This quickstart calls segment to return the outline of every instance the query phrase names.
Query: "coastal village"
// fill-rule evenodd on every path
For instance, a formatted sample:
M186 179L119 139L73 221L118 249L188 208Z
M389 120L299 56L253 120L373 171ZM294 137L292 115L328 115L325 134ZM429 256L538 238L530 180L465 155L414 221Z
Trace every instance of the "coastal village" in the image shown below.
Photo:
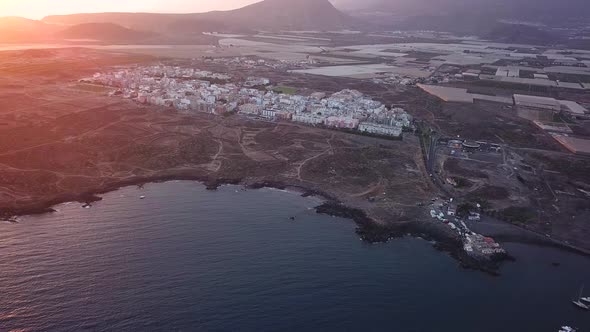
M477 222L481 220L481 215L479 211L480 207L478 205L475 209L467 211L458 211L458 205L452 198L448 200L437 197L433 199L430 205L430 214L433 220L446 224L452 231L457 232L463 243L463 249L468 255L476 259L489 259L494 257L494 255L505 255L506 251L493 238L484 236L471 231L464 221L467 220Z
M0 8L0 24L3 28L0 129L0 218L4 265L0 289L8 301L0 306L0 332L23 330L116 329L217 330L354 329L434 331L590 331L590 260L590 1L520 0L473 1L297 0L176 1L140 3L102 3L78 10L59 0L44 9L33 0L21 0ZM453 306L453 316L439 309Z
M413 127L413 118L401 108L389 108L377 101L368 98L357 90L343 90L328 96L322 92L315 92L308 96L280 92L273 89L269 79L262 77L249 77L245 82L237 82L229 75L182 67L157 65L153 66L128 68L106 73L98 73L80 81L115 88L110 94L114 96L132 99L142 104L173 108L182 113L201 112L222 116L235 113L267 121L283 120L314 126L351 131L393 138L400 138L404 129ZM473 258L487 260L507 253L492 239L472 232L457 214L455 204L451 201L435 198L432 203L430 213L433 219L446 225L462 239L464 251ZM479 220L479 213L473 212L466 217L472 220Z
M343 90L328 96L322 92L315 92L308 96L286 93L272 89L269 78L251 77L244 82L233 82L231 75L208 72L192 68L159 65L126 69L105 73L98 73L90 78L83 79L82 82L102 85L117 88L110 94L135 100L139 103L173 108L181 112L201 112L222 115L236 113L268 120L281 120L335 129L350 130L365 134L400 138L404 129L412 128L413 118L401 108L390 108L380 102L367 98L357 90Z

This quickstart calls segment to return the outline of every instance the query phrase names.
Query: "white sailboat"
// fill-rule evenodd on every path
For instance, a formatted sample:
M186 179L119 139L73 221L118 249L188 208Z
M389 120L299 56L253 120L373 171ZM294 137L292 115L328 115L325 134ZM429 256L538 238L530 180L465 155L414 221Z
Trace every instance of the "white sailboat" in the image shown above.
M580 290L579 296L578 296L577 300L575 299L571 302L579 308L585 310L589 310L590 308L589 306L582 301L582 295L584 287L583 285Z

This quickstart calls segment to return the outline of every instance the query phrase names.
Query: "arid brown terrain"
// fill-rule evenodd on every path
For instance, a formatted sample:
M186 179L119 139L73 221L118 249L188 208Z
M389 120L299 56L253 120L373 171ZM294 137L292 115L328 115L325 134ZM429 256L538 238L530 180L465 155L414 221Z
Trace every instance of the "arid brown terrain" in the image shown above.
M436 165L433 170L447 195L468 203L473 206L477 203L482 204L487 215L535 232L543 237L552 239L556 242L586 249L590 248L589 237L590 233L588 195L590 179L589 167L590 159L586 156L573 154L560 145L549 133L538 128L530 121L518 117L512 106L497 103L477 102L473 104L445 103L429 97L417 101L413 114L425 122L425 127L433 128L439 137L445 138L439 143L436 156ZM500 150L485 148L468 151L451 148L447 145L449 140L456 137L473 141L481 141L495 144ZM582 130L585 123L571 125L574 130ZM449 180L458 182L452 186Z
M449 227L431 218L427 205L433 197L456 197L466 201L475 196L484 198L493 204L512 205L517 175L507 179L506 188L500 188L482 174L490 167L495 180L503 178L494 164L504 164L501 155L475 163L481 167L467 167L464 160L449 159L443 169L452 177L465 178L465 187L456 189L454 194L442 189L430 180L420 142L421 134L405 133L402 140L389 140L300 125L289 122L268 122L239 115L219 116L199 112L181 113L170 108L140 105L133 101L117 97L108 97L109 88L77 82L81 78L112 67L161 61L147 56L100 52L80 49L1 52L0 99L0 217L51 211L51 206L66 201L90 202L100 198L95 196L122 186L177 179L200 180L212 189L224 183L239 184L254 188L265 186L297 189L306 194L321 195L329 201L317 211L350 218L357 222L359 236L368 241L384 241L391 237L411 233L437 240L439 248L449 251L466 265L492 272L496 268L473 261L463 253L461 239ZM431 127L444 126L442 133L452 134L454 128L461 128L466 119L451 119L462 114L455 107L440 105L414 88L379 86L373 83L348 79L335 80L268 72L274 81L294 87L305 94L316 88L330 93L342 88L357 89L387 104L400 105ZM576 221L577 228L569 228L567 223L553 223L552 234L582 246L585 242L572 234L572 230L586 230L585 226ZM526 142L520 126L495 131L512 145L516 141ZM519 155L534 157L535 147L546 138L539 136L540 140L523 144ZM250 70L236 71L239 77L251 75ZM539 224L537 231L544 231L547 224ZM535 200L535 207L549 201ZM532 201L523 201L523 205L530 206ZM532 166L533 161L519 161ZM466 172L466 168L473 168L473 174ZM486 181L476 181L482 175Z
M141 106L129 100L107 97L105 88L78 84L77 79L107 65L125 64L131 61L148 61L120 55L107 55L81 50L60 50L10 53L5 61L18 63L6 67L1 79L0 148L0 207L5 215L34 211L62 201L92 199L91 194L107 191L122 185L176 178L198 179L210 183L237 182L250 185L296 186L308 191L318 192L355 208L362 209L378 223L400 223L418 219L425 210L416 206L417 202L429 200L434 188L427 179L418 138L412 134L405 135L404 141L392 141L285 123L272 123L252 120L238 115L224 117L201 113L181 114L171 109ZM23 54L31 56L30 60L23 60Z

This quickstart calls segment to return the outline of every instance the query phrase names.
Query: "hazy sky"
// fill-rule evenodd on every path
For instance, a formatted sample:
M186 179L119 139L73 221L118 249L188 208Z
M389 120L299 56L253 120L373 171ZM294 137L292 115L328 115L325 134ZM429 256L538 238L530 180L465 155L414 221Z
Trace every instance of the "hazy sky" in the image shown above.
M201 12L215 10L227 10L241 7L245 5L260 1L261 0L0 0L0 16L20 16L34 19L38 19L47 15L76 13L87 12L104 12L121 11L144 12Z

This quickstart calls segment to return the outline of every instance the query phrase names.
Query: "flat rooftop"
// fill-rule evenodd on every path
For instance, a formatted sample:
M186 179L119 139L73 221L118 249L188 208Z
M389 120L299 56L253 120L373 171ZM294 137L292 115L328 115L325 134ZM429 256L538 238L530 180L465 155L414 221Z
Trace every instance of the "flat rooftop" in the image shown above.
M576 67L558 66L555 66L551 67L547 67L543 69L547 73L560 73L564 74L581 75L587 76L590 75L590 68L586 67Z
M359 64L355 65L342 65L318 67L307 69L292 70L289 72L294 73L317 75L337 77L368 78L379 77L384 75L395 74L410 77L419 77L423 78L431 75L431 71L413 67L405 67L393 66L385 64Z
M567 124L561 123L544 122L536 120L534 121L533 121L536 126L543 130L551 132L556 132L568 134L572 134L574 132L569 127Z
M569 112L576 114L583 115L589 111L586 108L579 104L573 101L561 100L558 102L563 106L569 110Z
M551 135L561 144L570 151L575 154L588 155L590 156L590 140L586 139L568 136L560 135L556 134Z
M580 90L584 89L584 88L581 83L577 83L565 82L558 81L560 82L557 82L558 87L566 88L571 89L580 89Z
M559 110L561 109L561 105L555 98L536 96L515 94L513 97L516 104L517 105L529 106L533 106L541 108L554 109Z
M474 101L473 95L467 92L467 89L456 88L440 86L417 84L418 87L424 91L441 99L446 102L454 102L469 103L473 103Z

